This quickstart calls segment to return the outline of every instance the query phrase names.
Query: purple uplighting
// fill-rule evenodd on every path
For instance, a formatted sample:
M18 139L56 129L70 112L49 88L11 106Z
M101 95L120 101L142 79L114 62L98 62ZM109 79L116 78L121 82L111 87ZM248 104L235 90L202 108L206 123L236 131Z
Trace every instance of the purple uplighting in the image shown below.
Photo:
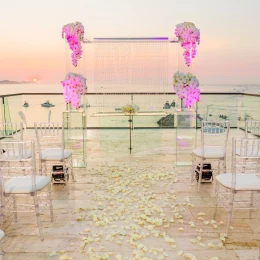
M94 40L152 40L163 41L167 41L170 39L167 37L133 37L135 38L128 37L124 38L120 37L121 38L94 38Z

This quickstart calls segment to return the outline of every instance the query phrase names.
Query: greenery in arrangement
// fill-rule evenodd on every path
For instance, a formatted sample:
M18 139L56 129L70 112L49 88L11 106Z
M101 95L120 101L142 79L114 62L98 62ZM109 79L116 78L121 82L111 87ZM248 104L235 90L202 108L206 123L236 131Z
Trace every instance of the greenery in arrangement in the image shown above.
M121 108L122 112L129 114L133 114L137 112L138 110L139 112L139 106L138 106L134 104L128 104L126 105Z

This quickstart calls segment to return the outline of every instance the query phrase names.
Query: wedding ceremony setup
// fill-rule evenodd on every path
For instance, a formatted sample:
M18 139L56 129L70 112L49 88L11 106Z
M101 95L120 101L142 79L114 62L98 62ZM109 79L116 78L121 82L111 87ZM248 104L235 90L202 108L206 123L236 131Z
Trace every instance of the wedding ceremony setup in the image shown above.
M3 66L4 75L12 75L8 71L17 67L15 60L23 56L24 64L19 61L19 71L31 71L29 80L11 81L0 75L0 176L1 183L0 234L0 259L7 260L189 260L260 260L260 80L258 52L260 47L247 35L255 35L256 41L260 37L255 31L255 18L260 21L256 11L259 4L254 0L255 8L244 2L240 6L233 0L224 7L215 5L207 6L205 0L197 2L177 3L166 0L164 4L151 1L148 6L134 0L131 4L114 0L110 3L102 0L81 2L74 5L64 2L63 7L54 2L51 10L46 3L37 4L32 2L13 9L18 18L20 9L29 14L19 17L26 37L20 31L17 35L21 50L19 56L14 44L6 40L6 60ZM242 19L246 22L243 26L250 31L242 38L238 29ZM43 16L49 12L49 18L42 23ZM9 2L2 7L10 11ZM92 36L94 30L102 36ZM14 50L9 51L8 43ZM10 31L14 30L10 21Z

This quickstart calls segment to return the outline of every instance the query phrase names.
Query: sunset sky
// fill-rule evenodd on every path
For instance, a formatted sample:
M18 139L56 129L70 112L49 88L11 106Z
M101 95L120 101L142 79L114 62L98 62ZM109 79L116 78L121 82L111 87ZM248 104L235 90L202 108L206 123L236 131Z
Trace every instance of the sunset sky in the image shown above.
M62 26L70 22L80 21L85 26L85 37L110 36L126 37L173 36L175 25L185 21L194 22L201 32L201 44L198 48L196 60L196 75L202 84L260 84L260 0L254 0L125 0L76 0L72 1L64 0L13 0L1 2L0 28L1 32L0 43L0 80L6 79L19 81L39 79L41 83L59 83L65 76L66 72L65 49L64 41L61 37Z

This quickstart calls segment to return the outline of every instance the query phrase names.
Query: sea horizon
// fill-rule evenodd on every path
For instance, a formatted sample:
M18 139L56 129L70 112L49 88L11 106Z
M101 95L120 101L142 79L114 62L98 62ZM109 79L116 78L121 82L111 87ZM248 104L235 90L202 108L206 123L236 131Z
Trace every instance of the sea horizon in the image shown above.
M88 93L151 93L175 93L174 89L172 85L160 86L153 85L135 84L127 84L123 86L116 85L108 85L108 86L104 83L97 86L93 84L88 84ZM63 90L61 84L57 83L49 83L41 84L0 84L0 95L26 94L27 93L43 94L50 93L58 93L62 94ZM260 84L201 84L200 87L201 93L239 93L256 94L260 94Z

